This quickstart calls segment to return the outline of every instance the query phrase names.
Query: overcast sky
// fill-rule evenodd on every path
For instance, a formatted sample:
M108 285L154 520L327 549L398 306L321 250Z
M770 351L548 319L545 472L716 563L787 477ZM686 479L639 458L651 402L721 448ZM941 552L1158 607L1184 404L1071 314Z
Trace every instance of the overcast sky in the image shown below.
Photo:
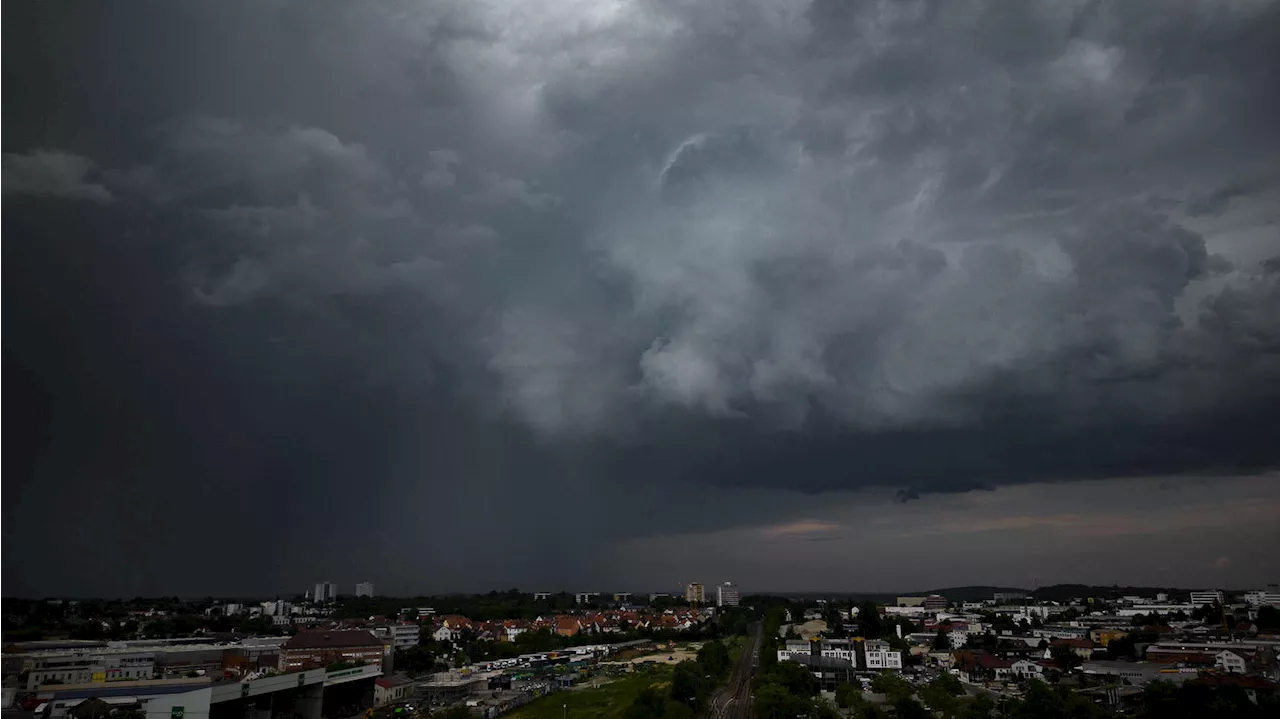
M746 590L916 590L945 585L1080 582L1252 587L1280 576L1280 2L1257 0L1087 1L607 0L227 1L4 4L4 375L3 592L8 595L266 594L368 580L387 593L487 590L675 590L682 582L737 580Z

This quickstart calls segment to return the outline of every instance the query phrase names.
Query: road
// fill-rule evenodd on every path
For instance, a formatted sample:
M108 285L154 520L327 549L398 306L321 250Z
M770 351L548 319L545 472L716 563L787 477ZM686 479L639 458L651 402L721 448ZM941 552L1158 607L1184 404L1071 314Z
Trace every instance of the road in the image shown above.
M757 624L746 644L725 686L713 696L708 708L707 719L749 719L753 716L752 691L752 679L757 666L761 640L762 626Z

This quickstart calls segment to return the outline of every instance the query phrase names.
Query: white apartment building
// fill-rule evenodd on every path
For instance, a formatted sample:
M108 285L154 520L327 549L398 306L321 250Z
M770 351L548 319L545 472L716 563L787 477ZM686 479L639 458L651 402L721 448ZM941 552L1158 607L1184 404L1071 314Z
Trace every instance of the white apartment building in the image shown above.
M374 584L370 582L360 582L355 585L355 595L357 598L362 597L371 597L375 596Z
M703 584L696 582L692 582L686 586L685 598L688 602L701 604L705 602L705 598Z
M394 648L399 649L420 645L421 626L413 622L404 622L382 625L374 628L374 634L382 638L391 638Z
M870 670L888 669L901 670L903 666L903 657L902 652L892 650L887 642L880 640L869 640L864 643L866 664L865 669Z
M1244 601L1252 607L1269 606L1280 608L1280 591L1256 590L1245 593L1244 597Z
M738 588L730 582L725 582L717 588L717 606L721 607L730 606L738 606L740 600Z
M1204 590L1200 591L1194 591L1190 593L1190 600L1192 605L1199 607L1208 604L1224 604L1224 593L1220 590Z
M337 597L337 585L328 581L325 581L316 583L312 597L313 601L318 603L335 601Z

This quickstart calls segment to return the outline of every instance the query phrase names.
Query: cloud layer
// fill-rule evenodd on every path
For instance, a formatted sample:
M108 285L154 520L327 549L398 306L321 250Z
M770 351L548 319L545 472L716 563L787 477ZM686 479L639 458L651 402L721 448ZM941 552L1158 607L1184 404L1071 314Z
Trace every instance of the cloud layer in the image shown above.
M601 521L605 536L665 532L687 520L663 499L696 488L822 492L897 487L904 498L1036 480L1205 471L1240 472L1275 466L1280 378L1279 166L1280 6L1272 2L1168 2L1157 12L1124 2L749 2L665 0L486 2L379 5L336 3L139 4L119 16L84 10L93 38L44 20L60 11L23 5L13 16L33 33L10 44L22 102L6 104L5 221L15 258L32 278L6 291L23 304L21 352L5 354L82 415L54 443L108 447L102 407L191 427L190 450L114 455L121 485L142 494L211 453L210 478L237 467L284 497L301 485L323 498L353 472L374 479L379 500L402 492L468 504L473 492L510 495L509 521L567 491L596 512L643 488L652 525ZM221 433L146 385L145 363L163 366L172 396L212 394L210 418L237 426ZM53 464L32 485L88 482L85 468ZM109 352L101 377L74 371L83 350ZM141 28L163 28L164 43L141 43ZM139 435L175 446L168 427ZM69 321L65 340L38 329ZM91 283L75 267L97 257ZM76 46L57 59L39 48ZM65 307L92 308L68 321ZM745 520L714 512L718 525Z

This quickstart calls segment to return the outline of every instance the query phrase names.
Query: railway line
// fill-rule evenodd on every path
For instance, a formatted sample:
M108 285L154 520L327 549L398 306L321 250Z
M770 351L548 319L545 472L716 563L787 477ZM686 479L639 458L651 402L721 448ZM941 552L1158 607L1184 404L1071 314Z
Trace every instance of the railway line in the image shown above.
M762 630L761 624L756 624L726 684L713 696L708 708L707 719L751 719L754 713L751 692L753 675L758 664Z

